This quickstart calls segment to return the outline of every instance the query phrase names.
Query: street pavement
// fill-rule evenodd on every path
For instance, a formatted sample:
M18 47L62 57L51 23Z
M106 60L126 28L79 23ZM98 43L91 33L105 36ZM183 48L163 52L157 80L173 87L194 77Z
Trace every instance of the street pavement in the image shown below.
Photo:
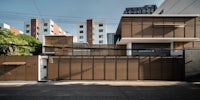
M51 81L45 82L25 81L0 81L0 100L200 100L200 82L187 82L167 81Z

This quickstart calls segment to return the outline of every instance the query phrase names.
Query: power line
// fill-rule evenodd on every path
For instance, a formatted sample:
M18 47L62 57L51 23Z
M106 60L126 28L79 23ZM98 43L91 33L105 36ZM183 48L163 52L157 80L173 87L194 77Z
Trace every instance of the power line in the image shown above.
M0 10L1 13L14 15L27 16L38 16L38 14L34 13L26 13L18 12L8 11L4 11ZM64 16L52 15L48 14L44 14L39 16L52 17L62 18L69 19L89 19L85 17L69 16ZM104 19L110 20L117 21L120 19L108 18L101 18L97 17L92 19L101 19L106 20Z
M44 21L44 20L40 11L37 5L35 0L33 0L33 3L35 7L43 21Z

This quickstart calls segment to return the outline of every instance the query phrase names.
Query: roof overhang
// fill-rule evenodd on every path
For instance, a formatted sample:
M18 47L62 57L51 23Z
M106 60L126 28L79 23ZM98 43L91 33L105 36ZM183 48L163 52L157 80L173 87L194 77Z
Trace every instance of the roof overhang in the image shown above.
M124 17L199 17L200 15L198 14L160 14L162 15L156 14L125 14L121 16Z
M120 38L122 39L118 42L117 43L117 44L121 44L136 43L162 43L177 42L186 42L199 41L200 39L198 38Z

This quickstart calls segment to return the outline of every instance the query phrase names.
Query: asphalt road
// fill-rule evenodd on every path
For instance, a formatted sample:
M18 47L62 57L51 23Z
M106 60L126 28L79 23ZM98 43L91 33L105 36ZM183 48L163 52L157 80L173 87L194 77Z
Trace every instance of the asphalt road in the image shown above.
M41 83L41 82L11 81L0 81L0 100L200 100L200 82L181 82L159 81L69 81L49 82L45 82Z

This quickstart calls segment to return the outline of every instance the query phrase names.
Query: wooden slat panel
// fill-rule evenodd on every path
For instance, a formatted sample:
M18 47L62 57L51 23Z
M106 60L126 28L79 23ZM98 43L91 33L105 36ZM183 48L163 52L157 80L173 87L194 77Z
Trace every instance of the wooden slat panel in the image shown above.
M194 29L194 25L195 19L194 18L190 19L192 18L188 18L184 20L186 21L185 25L186 23L185 28L185 37L190 38L194 37L194 32L195 34Z
M141 80L150 79L150 70L149 61L149 57L140 57L139 68L140 66L140 73L139 71L140 75L140 78Z
M94 61L94 79L97 80L103 80L104 78L104 62L103 64L104 60L103 58L95 58Z
M171 37L172 38L174 34L173 35L175 27L173 26L164 26L164 37L169 37L167 38ZM164 18L164 24L165 24L169 25L167 24L172 25L174 24L174 19L172 18Z
M80 80L81 78L81 58L72 58L71 61L71 79L74 80Z
M173 59L169 58L162 58L162 66L163 64L162 73L162 79L165 80L172 80L173 76L172 78L173 74L173 71L172 73L173 69Z
M184 37L184 28L182 27L176 27L175 32L175 37ZM183 24L184 26L184 18L175 18L175 24Z
M115 78L115 58L114 57L112 58L106 58L106 70L105 68L106 72L106 74L105 72L106 76L106 80L114 80Z
M197 18L196 19L196 37L200 38L200 17L199 17Z
M129 18L123 18L122 21L121 25L122 23L122 30L121 28L122 32L122 37L131 37L131 20L133 19Z
M93 64L93 58L92 57L90 58L83 58L83 71L82 76L83 74L83 80L92 80L92 74L93 68L92 70Z
M30 56L26 57L26 63L27 61L26 68L26 80L38 80L38 56Z
M133 18L132 21L133 19L132 24L132 37L142 37L142 18Z
M138 68L139 64L138 63L138 58L129 58L129 62L128 66L129 64L128 70L129 68L128 73L128 79L131 80L138 80L138 76L139 72L138 74Z
M117 75L116 73L117 77L117 80L126 80L127 78L127 62L126 58L118 58L117 61Z
M154 26L154 32L153 37L163 37L164 29L163 31L164 27L165 26ZM163 24L163 18L154 18L154 23L152 24Z
M26 75L25 65L20 65L22 66L16 66L16 76L15 74L16 80L26 80L25 74Z
M61 58L60 60L59 73L59 79L64 80L69 80L70 78L70 74L69 69L70 65L69 67L70 62L70 58Z
M5 69L3 65L1 64L4 62L5 56L0 56L0 80L5 80Z
M151 37L153 36L153 25L152 27L153 18L143 18L143 37L148 37L146 38Z
M175 58L174 61L175 61L174 66L175 67L174 74L174 80L177 80L175 81L179 80L183 80L183 74L186 72L183 72L184 70L183 71L184 67L183 62L183 58Z
M54 57L53 62L49 61L48 64L48 79L50 80L54 80L58 79L58 59L55 59ZM51 59L51 58L50 57L50 59Z
M161 80L162 78L162 61L161 57L151 57L150 65L151 67L151 79L156 80Z

